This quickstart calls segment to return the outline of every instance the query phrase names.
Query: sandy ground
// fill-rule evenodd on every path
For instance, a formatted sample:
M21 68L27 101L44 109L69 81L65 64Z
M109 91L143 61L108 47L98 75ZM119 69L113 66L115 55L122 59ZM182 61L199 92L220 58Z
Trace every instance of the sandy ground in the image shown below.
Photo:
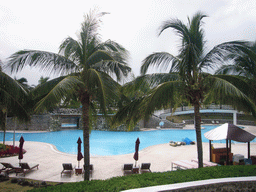
M83 181L82 175L76 175L74 174L70 177L66 175L61 176L62 167L62 163L71 163L76 167L78 164L76 155L67 154L57 151L53 145L46 143L25 141L24 148L28 151L24 155L22 162L33 163L39 163L39 170L33 170L26 174L26 178L48 181L63 182L72 182ZM179 160L189 160L197 158L197 152L196 145L189 145L173 147L167 143L148 147L139 151L139 159L138 164L145 163L151 163L151 172L158 172L171 171L171 162ZM124 175L122 168L125 163L134 163L133 154L131 154L108 156L91 156L91 162L94 166L94 170L91 179L101 179L101 180ZM247 159L247 143L232 143L232 153L237 154L242 154ZM203 143L203 157L205 161L209 161L209 143ZM1 158L0 162L8 162L14 164L20 163L16 155L15 157ZM251 155L256 155L256 143L251 143ZM225 147L225 143L214 143L214 148ZM250 127L251 131L254 132L256 128L254 127ZM15 177L15 173L11 173L10 176ZM83 164L83 159L80 164L80 168ZM12 142L5 142L8 144L12 144ZM23 178L23 175L16 176ZM17 147L20 142L16 142Z

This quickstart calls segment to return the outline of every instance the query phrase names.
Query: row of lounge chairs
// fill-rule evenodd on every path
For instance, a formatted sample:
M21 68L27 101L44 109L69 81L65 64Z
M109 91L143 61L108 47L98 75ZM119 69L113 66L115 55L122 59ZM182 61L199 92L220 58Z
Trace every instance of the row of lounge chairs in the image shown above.
M64 163L63 164L62 163L63 169L61 173L61 177L63 174L68 174L71 178L71 176L73 173L74 169L77 169L70 163ZM94 169L93 166L93 164L90 164L90 168L89 166L91 177L92 175L92 173ZM75 171L79 171L81 170L81 172L79 172L81 174L83 174L82 168L78 170ZM85 170L85 165L83 167ZM75 174L78 174L78 172L77 173Z
M0 163L4 166L2 167L4 168L0 169L0 173L2 173L2 172L6 175L10 175L8 174L14 172L16 173L16 177L19 173L22 173L25 177L25 174L35 168L37 168L38 170L39 164L31 164L25 163L13 164L2 162Z
M0 174L2 171L5 175L9 175L9 173L15 172L17 177L17 174L22 173L25 175L28 171L30 171L35 168L37 168L38 170L39 164L31 164L25 163L13 164L1 162L4 168L0 169ZM124 174L133 173L138 173L151 172L150 168L151 164L149 163L143 163L139 166L134 167L133 164L124 164L123 169ZM198 160L196 159L192 159L191 161L185 160L173 161L172 164L171 162L172 170L177 169L191 169L198 168ZM72 173L73 175L74 168L72 164L70 163L63 163L63 169L61 173L61 177L63 173L64 174L69 174L71 178ZM215 166L219 164L211 162L205 161L204 160L203 165L204 167ZM90 170L91 176L94 169L92 164L90 164ZM82 174L83 172L84 171L80 172ZM83 169L78 169L81 170Z
M173 171L176 167L176 169L194 169L198 168L198 160L196 159L192 159L191 161L187 160L184 160L174 161L171 163L172 169ZM219 164L211 162L207 161L203 161L203 166L205 167L216 166Z
M124 164L123 169L124 174L132 173L136 173L151 172L150 168L151 164L149 163L142 163L140 167L134 167L133 164ZM63 170L61 172L61 177L64 174L66 174L70 176L74 173L74 170L79 171L80 171L79 174L83 174L85 172L80 170L82 170L82 168L79 169L75 168L74 167L71 163L63 163L62 166L63 166ZM90 164L90 172L91 176L94 169L93 166L93 164ZM84 167L83 167L84 169L86 168Z
M142 163L140 167L134 167L133 164L124 164L123 169L124 174L134 173L138 173L151 172L150 168L151 164L149 163Z

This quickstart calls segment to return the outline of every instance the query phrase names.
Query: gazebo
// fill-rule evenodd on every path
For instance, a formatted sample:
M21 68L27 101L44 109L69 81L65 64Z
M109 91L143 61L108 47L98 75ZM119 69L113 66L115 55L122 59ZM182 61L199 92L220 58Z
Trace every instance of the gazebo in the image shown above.
M233 140L239 142L248 142L248 160L250 157L250 141L252 141L256 136L250 133L235 125L227 123L226 123L222 125L205 133L204 135L208 140L209 138L210 154L210 162L211 160L212 150L211 145L211 141L216 140L226 140L226 153L227 151L226 158L226 162L228 166L229 162L229 151L231 151L231 140Z

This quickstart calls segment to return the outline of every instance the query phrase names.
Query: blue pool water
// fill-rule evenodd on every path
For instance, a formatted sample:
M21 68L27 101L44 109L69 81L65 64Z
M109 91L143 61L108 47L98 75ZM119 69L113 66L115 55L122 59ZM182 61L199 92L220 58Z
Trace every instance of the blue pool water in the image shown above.
M169 143L169 141L180 141L187 137L192 141L196 141L196 135L195 130L178 130L157 130L151 131L129 132L121 132L99 131L92 131L90 135L90 151L91 155L99 155L103 156L110 155L116 155L132 153L134 152L136 140L138 136L140 140L140 150L150 146L160 144ZM82 130L66 130L62 131L53 132L37 133L15 133L15 140L19 141L21 135L23 135L25 141L35 141L49 143L55 145L58 150L66 153L75 154L77 153L77 141L80 136L83 140L83 134ZM205 138L203 134L216 126L203 126L206 128L202 130L202 142L209 142L209 140ZM6 133L6 141L13 141L13 133ZM0 134L0 140L4 139L2 131ZM223 143L226 141L218 141ZM82 150L83 152L83 145Z
M63 123L62 122L61 127L77 127L77 124L71 124L67 123Z

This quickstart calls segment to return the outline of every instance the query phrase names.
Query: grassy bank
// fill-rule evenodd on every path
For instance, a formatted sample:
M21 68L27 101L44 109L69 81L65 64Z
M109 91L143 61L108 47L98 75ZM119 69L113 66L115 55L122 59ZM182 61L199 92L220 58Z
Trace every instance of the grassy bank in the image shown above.
M248 166L238 165L240 166L224 166L210 167L198 169L182 170L168 172L158 173L146 173L120 177L116 177L111 179L105 180L98 180L86 181L74 183L69 183L53 186L51 186L29 190L35 192L42 191L40 192L53 191L69 192L72 191L89 191L106 192L104 191L118 192L124 190L138 188L153 186L169 184L201 180L220 178L235 177L252 176L256 176L256 165Z

